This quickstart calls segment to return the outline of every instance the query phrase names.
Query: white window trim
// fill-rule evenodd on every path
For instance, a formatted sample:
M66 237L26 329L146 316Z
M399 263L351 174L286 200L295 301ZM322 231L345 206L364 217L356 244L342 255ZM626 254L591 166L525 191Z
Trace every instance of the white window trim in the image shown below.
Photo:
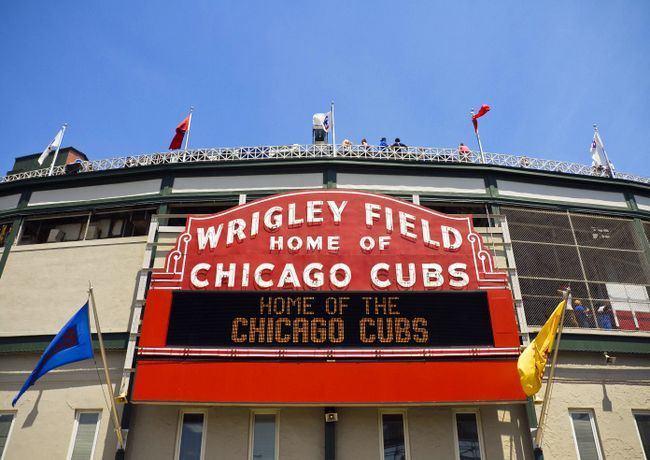
M573 435L574 445L575 451L578 459L580 460L581 457L578 448L577 438L575 428L571 414L574 413L584 413L588 414L590 422L598 456L599 460L603 460L603 456L600 441L600 437L597 428L595 420L595 415L593 409L579 409L573 408L569 410L569 419L571 426Z
M407 409L386 409L379 409L378 416L379 442L379 459L384 460L384 449L383 426L383 415L397 414L402 415L406 460L411 460L408 424Z
M275 443L274 456L275 460L279 460L279 450L280 446L279 444L280 422L280 413L279 409L253 409L250 411L249 430L248 452L247 456L248 460L253 460L254 432L255 415L271 414L275 415Z
M177 426L176 443L174 455L174 459L179 460L181 443L182 431L184 415L187 414L203 414L203 420L201 442L201 454L200 456L201 460L205 459L206 447L207 429L208 417L208 413L207 409L194 409L189 408L185 409L181 409L179 413Z
M72 456L76 439L79 424L79 420L80 414L85 413L97 413L98 417L97 422L95 428L95 432L92 445L90 459L94 458L95 454L95 450L98 437L99 429L102 419L102 409L79 409L75 411L75 416L73 430L69 445L67 457L66 458L70 460Z
M10 423L9 429L8 431L5 445L4 450L0 456L0 460L4 460L6 455L13 428L15 424L17 412L15 411L0 411L0 415L12 415L12 419Z
M634 423L642 452L643 452L646 458L650 455L650 452L645 452L639 428L638 423L635 417L634 416L638 414L641 415L650 415L650 411L648 410L637 410L633 409L632 411Z
M454 445L455 459L459 460L460 458L459 442L457 421L456 414L475 414L476 420L480 455L482 460L486 458L484 447L484 440L481 419L479 408L461 408L452 410L452 430L454 438Z

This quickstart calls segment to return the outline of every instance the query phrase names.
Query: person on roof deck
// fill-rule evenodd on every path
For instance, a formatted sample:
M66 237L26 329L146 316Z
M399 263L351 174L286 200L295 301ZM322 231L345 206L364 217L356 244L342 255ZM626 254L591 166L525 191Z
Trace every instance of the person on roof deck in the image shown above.
M394 151L400 152L404 152L406 150L407 146L401 142L400 138L395 138L395 140L391 147Z

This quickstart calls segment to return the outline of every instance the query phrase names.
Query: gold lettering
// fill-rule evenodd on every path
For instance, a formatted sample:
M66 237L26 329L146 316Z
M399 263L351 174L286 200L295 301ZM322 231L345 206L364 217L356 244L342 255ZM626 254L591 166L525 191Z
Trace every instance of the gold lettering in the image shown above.
M413 331L414 331L413 336L413 340L418 343L427 343L429 338L428 334L428 330L426 329L427 323L427 319L419 317L413 319L412 323Z
M368 315L370 314L370 301L373 299L370 297L362 297L363 302L364 300L365 314Z
M378 297L375 297L374 300L375 310L374 308L375 315L380 314L380 308L382 311L381 315L382 314L386 315L387 313L387 308L386 299L381 297L382 301L380 302Z
M266 314L270 315L271 313L271 297L268 298L268 303L264 303L264 297L260 297L260 314L262 315ZM267 310L266 312L264 311Z
M285 343L289 342L291 338L290 334L282 332L282 326L290 327L291 323L289 319L285 318L278 318L275 322L275 340L279 343Z
M393 330L393 318L377 318L377 332L378 338L381 343L391 343L394 341Z
M337 309L336 304L337 306L337 299L334 297L328 297L325 301L325 309L327 314L332 315L336 314Z
M247 335L243 334L239 335L239 330L238 332L239 325L246 326L249 321L245 318L236 318L233 320L232 327L231 338L233 342L237 343L241 343L247 341Z
M388 297L388 314L393 315L398 315L401 313L397 310L397 306L396 301L400 298L396 297Z
M265 338L265 332L266 318L250 318L249 327L249 343L260 343L264 342Z
M312 342L317 343L323 343L327 338L327 323L324 319L320 318L315 318L311 320L311 338Z
M373 343L376 339L376 335L371 333L372 334L367 334L367 326L375 326L375 321L371 318L363 318L360 322L360 339L362 343Z
M342 296L344 297L339 297L339 314L342 315L343 315L344 311L344 309L348 307L349 306L347 302L348 302L350 298L348 297Z
M411 337L410 330L410 323L408 319L399 317L401 318L395 318L394 322L395 324L395 337L397 343L408 343Z
M282 297L275 297L273 300L273 311L276 315L280 315L285 314L285 299Z
M274 329L274 319L272 318L266 318L266 323L267 321L266 328L266 342L269 343L273 343L274 339L274 333L273 335Z
M344 324L342 318L334 318L329 321L328 328L328 335L330 343L339 343L343 342L344 338Z
M300 342L305 343L309 343L309 323L307 319L303 318L297 318L293 320L293 343L298 343Z
M292 313L294 308L296 314L300 314L301 305L302 301L302 297L288 297L287 300L287 313L290 314Z

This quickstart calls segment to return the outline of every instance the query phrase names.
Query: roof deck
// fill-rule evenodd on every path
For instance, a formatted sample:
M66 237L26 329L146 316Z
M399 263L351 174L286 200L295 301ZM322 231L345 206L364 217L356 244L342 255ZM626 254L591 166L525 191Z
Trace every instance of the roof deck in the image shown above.
M416 163L436 163L489 165L538 171L555 172L581 176L610 177L609 171L588 165L567 161L549 160L520 155L472 151L468 154L461 154L454 148L416 147L384 148L377 146L365 146L357 145L347 146L337 145L335 149L329 144L292 145L221 148L206 148L114 157L107 159L87 161L80 161L81 166L76 173L103 171L171 164L196 163L212 163L275 160L343 159L366 160L387 160ZM5 175L0 181L4 183L43 177L48 177L50 167ZM612 179L631 181L644 184L650 184L650 178L616 171ZM53 167L52 175L58 176L67 175L65 164Z

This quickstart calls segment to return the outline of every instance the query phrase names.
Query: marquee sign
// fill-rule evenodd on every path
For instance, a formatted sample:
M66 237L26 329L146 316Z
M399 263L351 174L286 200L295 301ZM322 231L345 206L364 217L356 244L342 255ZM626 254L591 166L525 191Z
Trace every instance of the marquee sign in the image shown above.
M456 378L481 368L485 377L493 375L495 387L478 400L518 400L522 398L515 366L519 343L512 301L505 274L494 269L492 257L473 228L471 216L445 215L392 197L353 191L323 190L282 194L251 202L212 216L191 216L168 256L163 269L153 271L139 346L134 395L135 401L288 402L337 402L432 400L427 389L444 386L451 394L434 396L433 400L467 400L469 388L458 387ZM354 386L352 379L361 369L367 378L397 371L406 382L400 390L387 393L379 387L358 394L322 388L324 372ZM272 380L263 390L247 388L246 378L260 375ZM291 391L279 384L298 370L302 391ZM347 366L364 366L351 374Z
M178 239L175 249L169 254L164 271L154 272L151 286L158 289L221 290L448 290L467 290L505 288L507 280L504 273L495 271L490 253L483 247L481 238L473 229L470 216L449 216L390 197L358 192L332 191L290 193L263 199L208 217L189 217L186 230Z

